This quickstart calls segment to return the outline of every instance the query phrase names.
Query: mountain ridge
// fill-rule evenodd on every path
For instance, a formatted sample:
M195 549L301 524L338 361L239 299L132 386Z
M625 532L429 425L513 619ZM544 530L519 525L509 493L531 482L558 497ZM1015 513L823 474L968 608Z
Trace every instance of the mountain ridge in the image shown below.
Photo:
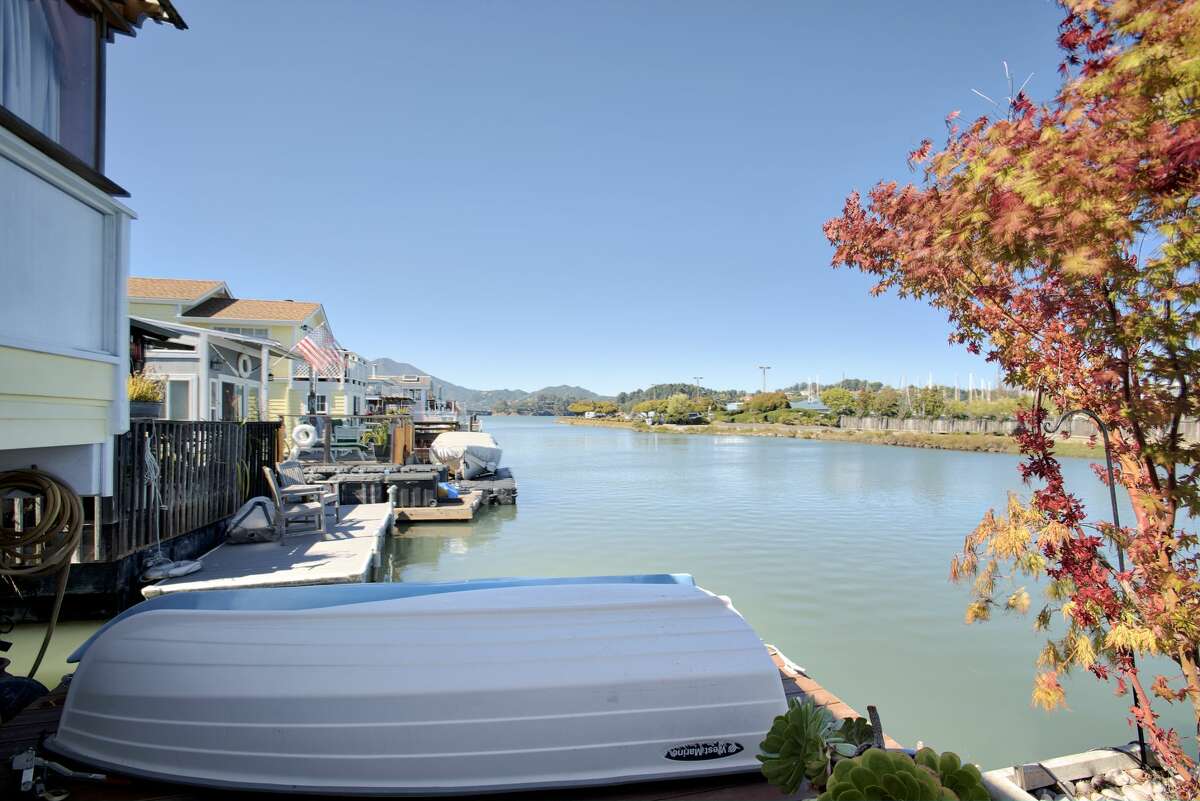
M430 375L436 391L440 387L443 399L458 401L472 408L489 409L501 402L510 403L541 396L554 398L594 400L604 397L583 387L568 385L554 385L531 391L516 389L502 389L482 390L465 387L438 377L412 364L384 357L368 361L367 365L381 375Z

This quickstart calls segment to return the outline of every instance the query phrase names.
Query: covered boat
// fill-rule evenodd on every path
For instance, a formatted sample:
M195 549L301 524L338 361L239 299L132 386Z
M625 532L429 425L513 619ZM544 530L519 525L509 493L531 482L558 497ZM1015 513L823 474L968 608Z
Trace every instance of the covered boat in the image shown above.
M144 602L112 620L72 656L78 663L57 733L47 745L62 755L119 773L213 787L333 794L463 794L594 785L757 770L754 752L775 717L787 707L779 674L762 642L728 601L697 587L687 575L645 576L494 580L440 584L379 584L175 593Z
M502 451L494 438L486 432L453 431L440 434L431 442L430 453L440 463L446 465L452 474L464 479L473 479L479 476L492 473L499 469Z

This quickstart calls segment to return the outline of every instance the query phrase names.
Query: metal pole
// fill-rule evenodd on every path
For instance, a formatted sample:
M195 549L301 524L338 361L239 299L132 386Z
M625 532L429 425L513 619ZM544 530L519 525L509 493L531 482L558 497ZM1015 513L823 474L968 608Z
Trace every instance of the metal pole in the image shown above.
M758 367L762 372L762 390L765 394L766 390L766 379L767 371L772 367L768 366L759 365Z
M1108 428L1094 412L1086 409L1075 409L1063 413L1052 426L1047 420L1042 423L1043 430L1048 434L1055 433L1065 421L1077 414L1081 414L1091 419L1100 430L1104 447L1108 485L1114 527L1120 531L1119 513ZM1136 723L1141 760L1143 764L1147 764L1147 756L1144 732L1140 722ZM1116 544L1119 572L1125 572L1124 552L1122 547L1118 541ZM1140 704L1137 689L1131 686L1136 707ZM1131 663L1136 670L1136 656L1130 653ZM1035 408L1040 409L1040 393Z

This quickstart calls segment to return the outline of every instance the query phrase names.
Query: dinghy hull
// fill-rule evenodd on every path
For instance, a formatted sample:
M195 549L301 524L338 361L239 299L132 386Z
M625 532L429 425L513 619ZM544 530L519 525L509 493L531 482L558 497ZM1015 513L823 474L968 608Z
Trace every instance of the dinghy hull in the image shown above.
M457 431L439 434L430 445L430 452L436 461L447 466L451 473L463 479L471 480L483 475L494 473L499 469L502 451L492 436L484 432L473 432Z
M224 608L149 608L118 619L85 647L51 750L116 772L205 786L335 794L465 794L628 782L755 770L757 745L786 703L777 671L760 639L727 602L691 584L687 577L639 577L539 583L476 582L430 592L387 598L381 584L345 603L328 603L331 589L353 598L349 588L301 588L274 609L264 590L247 604L233 590ZM295 600L316 589L325 593L309 607Z

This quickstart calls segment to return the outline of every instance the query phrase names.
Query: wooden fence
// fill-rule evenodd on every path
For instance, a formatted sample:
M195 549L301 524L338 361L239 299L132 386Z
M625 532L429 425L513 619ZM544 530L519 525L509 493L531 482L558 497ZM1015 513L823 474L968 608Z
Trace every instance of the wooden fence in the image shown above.
M279 422L217 422L145 420L132 422L129 432L115 439L114 491L110 505L84 502L90 526L85 528L80 561L112 561L171 538L208 526L232 514L249 497L267 493L261 468L274 462Z
M967 433L1009 435L1016 427L1016 420L989 420L976 418L970 419L877 417L871 416L860 417L843 415L839 419L839 428L855 430L902 431L924 433ZM1083 430L1094 431L1091 421L1084 418L1076 418L1071 422L1072 436L1089 436Z
M925 433L967 433L1011 435L1017 424L1015 420L958 419L944 418L908 418L864 416L840 416L839 427L851 430L903 431ZM1070 436L1086 438L1100 434L1092 420L1083 415L1076 415L1064 423L1061 430L1068 431ZM1193 419L1184 419L1179 427L1182 440L1193 442L1200 441L1200 421Z

